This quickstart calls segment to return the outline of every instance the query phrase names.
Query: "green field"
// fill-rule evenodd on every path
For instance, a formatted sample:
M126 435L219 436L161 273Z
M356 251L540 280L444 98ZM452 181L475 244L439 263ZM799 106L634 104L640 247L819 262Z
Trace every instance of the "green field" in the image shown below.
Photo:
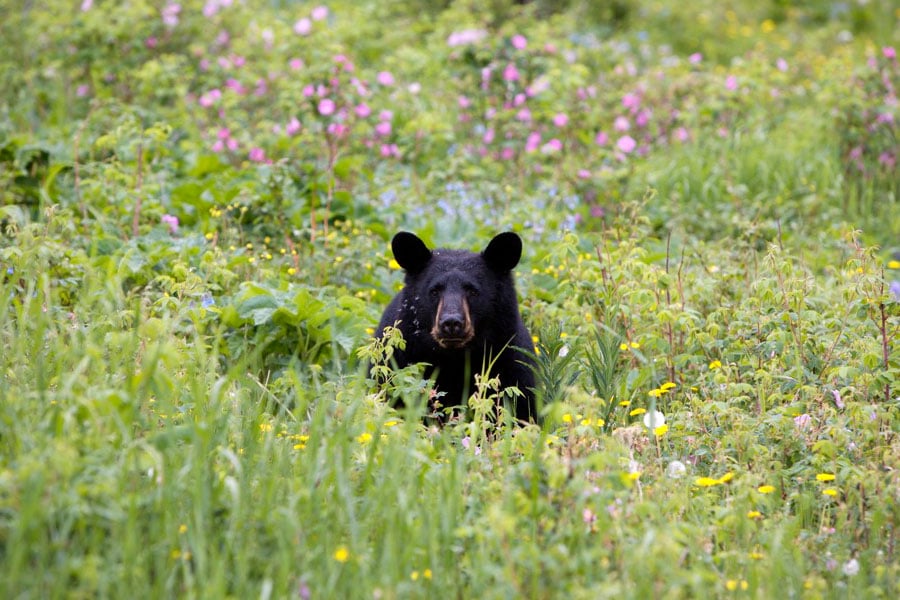
M894 598L900 596L900 206L899 7L890 0L721 1L429 0L303 2L242 0L0 0L0 461L0 595L4 598ZM395 370L378 386L366 366L386 350L371 338L381 312L402 283L389 240L399 230L415 231L432 246L480 250L497 231L515 230L526 246L516 274L522 316L536 338L540 425L485 418L498 394L488 381L470 399L472 418L438 428L422 418L431 387L418 366Z

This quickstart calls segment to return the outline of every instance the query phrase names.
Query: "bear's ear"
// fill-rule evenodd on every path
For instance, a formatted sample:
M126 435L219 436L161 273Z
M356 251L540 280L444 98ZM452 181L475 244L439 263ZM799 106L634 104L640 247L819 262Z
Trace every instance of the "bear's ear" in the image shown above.
M512 232L504 232L494 237L483 252L482 256L490 268L498 272L504 272L511 271L518 263L521 257L522 251L522 242L519 236Z
M399 232L394 237L392 241L392 248L395 260L402 268L408 272L416 273L420 271L425 267L432 257L432 253L421 239L412 233L406 232Z

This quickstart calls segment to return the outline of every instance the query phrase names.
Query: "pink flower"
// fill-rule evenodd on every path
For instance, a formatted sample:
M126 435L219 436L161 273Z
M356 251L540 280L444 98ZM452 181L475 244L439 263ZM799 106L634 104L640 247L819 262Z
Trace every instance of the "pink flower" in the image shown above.
M218 89L213 89L206 93L201 95L199 99L199 104L204 107L209 107L216 103L221 97L221 91Z
M840 393L837 389L833 389L832 394L834 399L835 405L838 409L845 409L845 404L842 399Z
M896 59L896 51L894 47L890 46L886 46L882 48L882 53L885 58L892 59Z
M566 126L569 121L569 117L564 113L558 113L553 117L553 121L554 125L561 128Z
M484 144L489 144L493 142L495 137L495 130L492 128L488 128L485 132L483 136L482 140Z
M301 70L304 66L304 62L298 58L294 58L289 61L289 68L294 71Z
M624 153L627 154L631 153L636 147L637 143L631 136L625 135L618 140L617 144L617 148Z
M540 145L541 137L540 133L535 131L529 134L526 140L525 151L530 153L536 151Z
M82 12L86 12L90 10L92 8L93 4L93 0L83 0L80 9Z
M702 61L703 57L701 53L694 53L689 56L689 62L694 65L698 64Z
M683 143L689 140L689 134L688 130L684 127L678 127L674 133L675 139Z
M481 40L488 34L485 30L475 29L469 29L451 33L448 37L447 42L448 46L453 47L471 44Z
M151 49L155 48L158 44L158 39L154 36L149 36L145 41L145 45L146 47Z
M216 135L219 140L226 140L231 136L230 131L228 128L219 128Z
M343 123L332 123L328 125L326 130L328 134L337 137L343 137L347 133L348 129Z
M461 95L458 98L458 106L463 109L465 109L471 106L471 101L468 97Z
M528 108L523 108L518 111L515 118L520 121L525 122L530 122L532 117L531 112Z
M639 111L635 118L636 126L643 128L648 124L652 113L648 109L644 109Z
M730 91L735 91L738 87L738 82L736 76L730 75L726 78L725 85L726 89Z
M379 119L383 121L392 121L393 117L393 112L389 110L382 110L379 114Z
M76 92L76 97L84 97L88 95L90 91L90 86L86 84L82 84L77 87Z
M327 18L329 10L326 6L321 5L314 8L311 12L311 16L312 20L317 21L321 21Z
M378 136L385 137L390 135L392 130L391 122L381 121L375 127L375 131Z
M788 65L787 61L783 58L778 58L776 61L776 68L780 71L785 73L788 69Z
M166 26L171 28L176 26L179 21L179 15L181 11L181 6L176 3L169 3L161 10L162 21Z
M511 160L515 155L514 149L510 147L504 147L501 151L500 158L503 160Z
M367 118L371 114L371 110L369 106L365 103L361 103L354 108L355 115L360 118Z
M604 132L600 130L595 137L595 144L599 146L605 146L609 140L608 135Z
M514 48L518 50L522 50L526 48L527 44L527 38L520 34L515 34L511 39L511 43Z
M418 94L421 90L421 84L417 82L413 82L409 84L407 88L410 93L414 95Z
M622 99L622 106L628 109L633 110L637 109L640 104L640 98L638 95L631 93L627 93Z
M553 138L543 145L541 148L542 153L546 154L553 153L560 151L563 147L562 143L559 139Z
M509 63L505 68L503 74L503 80L511 82L519 80L520 75L516 67L513 63Z
M315 87L311 84L305 85L302 91L303 96L308 98L314 96L315 94Z
M324 98L319 101L318 107L318 111L321 115L325 116L329 116L335 112L336 106L334 101L328 98Z
M285 128L285 134L292 136L298 133L301 129L301 124L299 120L294 116L288 123Z
M580 179L588 179L591 177L591 173L589 170L585 169L582 169L578 170L577 175Z
M630 130L630 123L627 118L623 116L620 116L615 119L613 127L616 131L623 132Z
M583 522L588 525L592 524L596 521L597 517L589 508L584 508L582 514Z
M310 34L312 30L312 21L308 18L304 17L295 22L293 29L296 34L300 35L305 36Z
M263 149L258 147L255 147L250 150L249 155L249 159L254 162L265 162L265 153Z
M239 148L239 144L237 140L233 137L229 137L226 141L226 145L227 149L231 151L235 151Z
M808 430L812 423L812 419L809 414L805 413L797 416L793 419L795 427L798 431L803 431Z
M224 150L225 146L224 142L221 140L217 140L211 147L214 152L221 152Z
M396 144L383 144L380 149L381 156L386 158L389 157L399 157L400 155L399 150Z
M888 152L881 152L878 158L878 163L890 170L892 170L896 164L896 159L893 155Z
M390 86L394 85L395 81L394 76L389 72L385 71L381 71L376 75L376 80L380 85L385 86Z
M173 234L177 233L179 226L179 221L177 217L169 214L164 214L161 218L162 224L168 227L170 233Z

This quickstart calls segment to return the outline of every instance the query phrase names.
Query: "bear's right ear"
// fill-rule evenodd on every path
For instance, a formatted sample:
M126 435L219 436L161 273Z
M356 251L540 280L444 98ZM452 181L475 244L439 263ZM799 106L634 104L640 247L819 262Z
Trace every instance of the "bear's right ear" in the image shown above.
M392 248L395 260L402 268L408 272L415 273L421 271L432 258L432 253L421 239L414 234L409 232L399 232L394 237L392 241Z
M522 242L520 237L513 232L505 232L497 235L490 241L487 247L482 253L485 261L494 271L502 273L510 271L517 265L520 260L522 252Z

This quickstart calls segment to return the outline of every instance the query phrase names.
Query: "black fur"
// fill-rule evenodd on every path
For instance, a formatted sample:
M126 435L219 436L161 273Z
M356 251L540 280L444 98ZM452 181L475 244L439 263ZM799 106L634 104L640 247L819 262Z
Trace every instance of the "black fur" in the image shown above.
M398 322L406 343L405 351L396 351L394 356L399 367L421 362L430 364L425 376L436 376L437 391L444 394L439 400L443 406L465 405L470 394L474 392L474 375L496 357L490 376L499 376L502 386L515 386L525 394L516 401L514 413L519 420L536 420L533 373L527 365L532 363L533 341L520 316L512 271L521 258L522 243L517 234L508 232L496 235L481 254L460 250L437 249L432 252L414 233L400 232L393 238L392 245L395 259L405 271L405 286L391 302L383 314L376 335L381 337L385 328ZM436 323L439 306L442 318Z

